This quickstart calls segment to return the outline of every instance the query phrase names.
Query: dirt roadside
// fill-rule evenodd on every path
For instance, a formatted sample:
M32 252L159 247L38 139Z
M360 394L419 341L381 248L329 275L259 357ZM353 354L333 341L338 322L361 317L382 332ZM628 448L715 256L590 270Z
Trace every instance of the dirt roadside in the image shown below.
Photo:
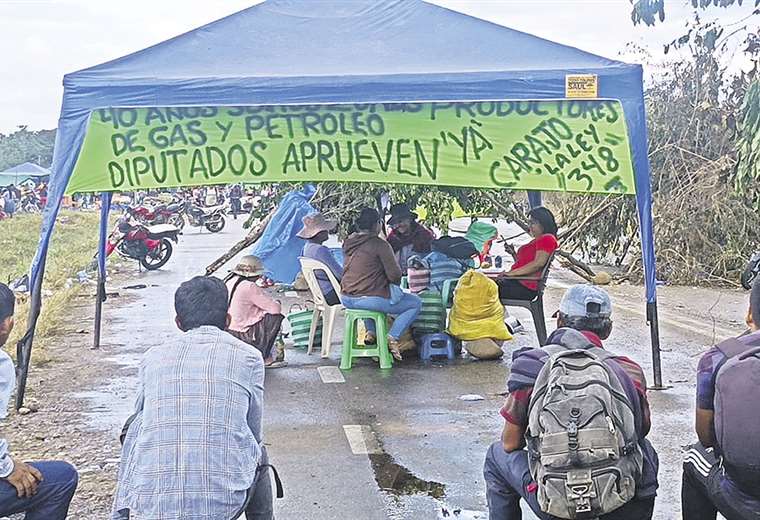
M105 345L97 350L92 350L92 334L94 315L93 299L87 290L72 303L67 322L57 339L49 348L50 362L31 368L25 403L32 412L22 416L12 408L2 424L2 435L8 440L12 456L27 460L65 460L76 466L80 474L80 482L69 512L69 518L81 520L104 520L109 516L120 454L120 445L113 431L95 428L87 418L87 414L113 413L109 410L89 409L91 405L82 389L93 388L125 375L123 366L112 357L116 353L113 345ZM131 297L126 290L111 296L110 305L126 303Z

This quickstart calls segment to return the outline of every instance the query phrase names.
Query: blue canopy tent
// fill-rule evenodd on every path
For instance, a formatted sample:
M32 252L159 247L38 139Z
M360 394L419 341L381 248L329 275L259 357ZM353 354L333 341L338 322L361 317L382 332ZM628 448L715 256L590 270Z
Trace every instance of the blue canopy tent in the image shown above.
M26 162L22 164L17 165L0 172L0 186L6 186L12 184L16 184L17 185L28 180L42 180L51 175L50 170L30 162Z
M30 272L33 290L32 325L19 350L19 364L28 363L47 250L60 203L78 157L93 109L112 107L228 106L337 103L448 102L484 100L554 100L566 98L566 74L589 74L598 76L598 98L619 100L624 108L633 160L645 271L647 314L651 327L655 384L661 384L656 308L655 260L651 207L650 177L641 67L605 58L417 0L270 0L136 53L65 76L63 105L57 134L49 196L39 247ZM538 204L540 197L533 193L530 202ZM106 239L103 227L101 251Z

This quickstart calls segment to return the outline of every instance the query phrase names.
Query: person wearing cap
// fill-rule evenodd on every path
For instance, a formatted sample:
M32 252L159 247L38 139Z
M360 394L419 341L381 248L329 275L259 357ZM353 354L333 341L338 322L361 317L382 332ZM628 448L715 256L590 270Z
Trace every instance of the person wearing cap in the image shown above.
M267 367L276 368L284 365L284 350L274 349L275 343L280 332L284 317L281 311L281 304L273 299L256 283L265 271L263 263L257 256L248 255L243 257L225 280L226 285L229 292L229 312L231 320L227 330L235 337L257 348L262 353Z
M398 263L403 275L407 273L408 258L416 255L423 257L432 251L432 243L435 238L434 233L417 222L418 215L410 210L408 204L396 204L390 208L391 217L388 223L392 230L388 236L388 241L397 257Z
M327 266L338 281L342 280L343 272L343 267L335 258L330 249L323 245L329 239L329 233L335 230L337 226L337 221L327 219L319 212L303 217L303 229L296 235L300 238L307 240L303 250L303 256L318 261ZM316 276L323 294L328 305L336 305L340 303L340 298L333 288L331 283L326 274L319 271Z
M378 212L371 208L364 208L355 224L356 231L345 240L343 247L345 260L343 277L341 282L342 302L346 308L381 312L396 317L388 335L388 342L391 353L397 361L401 359L400 346L399 341L406 330L410 328L420 311L423 301L416 295L403 292L399 286L402 276L390 244L379 236L382 226L382 220Z
M533 481L529 469L528 454L525 449L525 434L528 426L530 401L537 377L550 356L544 348L524 348L514 352L512 365L507 384L508 394L500 413L505 422L501 439L490 446L487 453L484 468L490 520L516 520L522 518L519 502L522 498L541 520L554 519L540 511L536 494L537 486ZM644 460L642 474L637 484L635 498L612 513L602 516L600 520L648 520L652 517L657 487L658 458L654 449L646 438L651 426L645 375L640 366L629 358L620 355L603 359L619 378L634 409L636 427ZM570 350L604 348L603 341L609 337L612 330L612 305L608 294L600 288L588 285L577 285L570 288L562 298L559 310L555 315L558 329L548 338L547 345L560 345Z

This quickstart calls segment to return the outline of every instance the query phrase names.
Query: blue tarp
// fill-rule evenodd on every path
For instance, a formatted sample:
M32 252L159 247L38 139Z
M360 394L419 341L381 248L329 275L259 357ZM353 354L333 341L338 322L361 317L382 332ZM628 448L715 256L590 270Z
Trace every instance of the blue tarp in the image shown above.
M617 99L623 103L633 153L648 302L655 303L655 259L652 226L650 182L641 66L611 60L417 0L270 0L154 46L107 63L66 75L63 104L57 135L49 201L46 210L39 249L32 268L32 278L39 276L39 261L46 252L60 201L81 147L91 111L96 108L117 106L249 105L253 104L403 102L565 98L565 74L597 74L599 83L599 97Z
M300 265L298 258L302 253L306 241L295 236L303 227L302 218L317 211L309 202L317 190L313 185L308 185L301 190L289 193L281 200L276 211L262 236L250 253L261 259L265 264L267 276L276 281L289 284L293 282L300 271Z

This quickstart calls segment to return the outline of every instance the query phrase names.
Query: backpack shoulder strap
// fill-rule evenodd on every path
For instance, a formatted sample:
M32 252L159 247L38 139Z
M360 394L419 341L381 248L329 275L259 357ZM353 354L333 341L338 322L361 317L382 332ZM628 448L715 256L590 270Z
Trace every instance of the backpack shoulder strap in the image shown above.
M716 345L716 348L728 359L738 356L749 350L753 347L742 342L735 338L730 338Z
M231 305L234 296L239 286L242 282L246 281L246 279L242 277L238 277L238 278L229 294L229 298L228 305Z

